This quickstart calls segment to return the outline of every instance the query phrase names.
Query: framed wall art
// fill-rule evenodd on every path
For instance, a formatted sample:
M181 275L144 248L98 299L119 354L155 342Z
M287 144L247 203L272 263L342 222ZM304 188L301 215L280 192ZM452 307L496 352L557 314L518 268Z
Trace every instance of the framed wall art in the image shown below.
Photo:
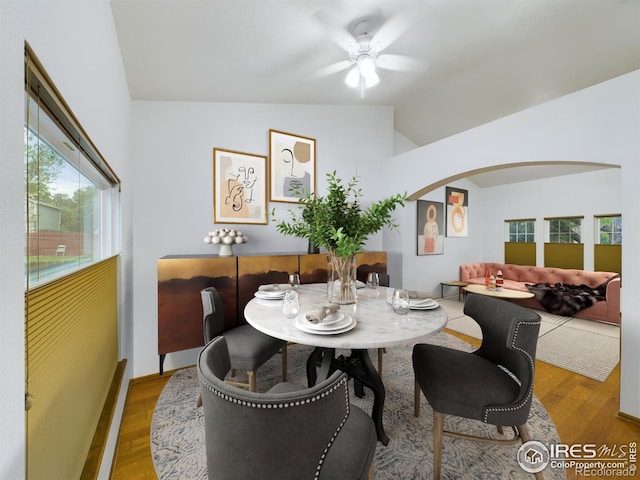
M417 200L417 255L432 255L443 254L444 246L444 203L424 200Z
M468 191L452 187L445 187L446 205L446 237L468 237Z
M213 161L214 223L267 224L267 196L266 192L267 178L266 157L252 154L214 148Z
M269 129L270 175L270 201L295 203L303 195L308 192L314 194L316 186L316 144L315 139Z

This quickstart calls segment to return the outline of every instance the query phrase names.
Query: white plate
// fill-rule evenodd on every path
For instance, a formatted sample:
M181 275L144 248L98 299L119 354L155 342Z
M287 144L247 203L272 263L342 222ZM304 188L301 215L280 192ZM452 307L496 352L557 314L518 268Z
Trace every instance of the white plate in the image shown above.
M284 291L272 292L260 291L256 291L254 294L255 297L268 300L279 300L283 299L285 293Z
M429 310L438 308L440 306L435 300L433 304L423 305L411 305L410 303L410 310Z
M429 310L438 308L440 306L439 303L432 299L410 299L410 310ZM392 304L392 297L387 297L387 303Z
M426 299L410 299L410 307L421 308L435 308L434 305L437 306L437 302L430 298Z
M300 316L296 317L296 321L309 328L313 330L322 330L326 331L335 330L339 330L347 326L351 323L352 318L341 313L339 315L340 319L336 321L332 321L328 325L325 321L315 324L310 322L306 320L305 315Z
M331 335L344 333L351 330L356 326L357 322L356 320L348 315L345 315L345 321L350 320L344 327L338 329L324 330L315 329L310 325L315 325L307 322L305 318L297 317L294 320L294 326L300 330L306 333L324 335Z
M356 283L356 289L360 289L366 287L366 284L364 282L357 280Z

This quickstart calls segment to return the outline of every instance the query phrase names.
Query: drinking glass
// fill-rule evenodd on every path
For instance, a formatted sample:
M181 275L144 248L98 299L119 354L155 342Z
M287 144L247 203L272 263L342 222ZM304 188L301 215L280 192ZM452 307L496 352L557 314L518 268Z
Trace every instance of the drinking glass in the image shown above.
M378 273L372 272L368 274L366 283L367 287L373 289L377 289L379 285L379 277Z
M299 314L300 310L300 305L298 293L294 290L287 290L284 295L282 308L285 316L288 318L294 318Z
M297 290L300 286L300 281L299 274L295 273L296 274L290 274L289 277L289 284L290 284L292 288Z
M393 294L392 301L392 307L394 312L398 314L407 314L409 310L409 294L408 290L400 289L396 289Z

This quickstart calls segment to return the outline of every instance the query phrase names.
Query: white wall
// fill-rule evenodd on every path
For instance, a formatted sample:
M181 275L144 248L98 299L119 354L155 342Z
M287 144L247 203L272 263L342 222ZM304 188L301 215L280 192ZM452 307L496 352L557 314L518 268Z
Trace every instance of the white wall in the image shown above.
M0 360L4 368L0 391L0 478L22 479L25 474L25 420L24 401L25 383L24 360L24 205L23 135L24 115L24 41L29 43L78 119L103 155L122 179L124 184L123 202L124 270L122 317L125 323L131 319L130 303L131 293L128 240L131 235L126 212L130 207L130 198L126 189L128 185L127 138L130 102L114 28L109 2L105 0L38 2L29 0L15 1L2 0L0 4L0 157L2 172L0 179L0 263L1 279L0 296L2 332L0 336ZM107 450L112 452L115 438L112 434ZM125 343L121 356L129 356Z
M482 189L482 194L485 207L482 211L482 228L486 238L484 246L485 260L500 262L504 261L504 220L509 219L536 218L536 260L538 266L544 266L545 217L572 216L584 216L582 223L582 239L584 246L584 270L594 270L594 215L611 214L620 213L622 208L621 187L621 169L614 168L598 171L571 175Z
M218 247L204 244L203 239L208 231L229 225L212 224L213 173L212 152L214 147L268 156L268 130L273 129L315 138L317 150L317 187L320 195L326 191L326 173L335 170L344 177L350 177L357 173L367 201L375 200L385 179L378 174L384 161L393 155L393 110L389 107L352 107L156 102L134 102L132 121L134 136L134 185L135 197L133 219L135 230L133 254L135 294L134 311L134 377L158 372L157 337L157 260L165 255L178 254L218 253ZM235 247L236 254L286 252L307 252L306 240L280 235L271 221L266 225L235 225L248 235L249 243ZM197 351L192 350L167 355L164 366L167 370L195 363ZM270 203L269 208L276 208L278 218L286 218L287 208L297 208L294 204ZM376 235L368 244L368 249L382 249L382 235Z
M399 170L412 173L403 179L410 194L442 179L454 177L460 173L503 164L548 161L578 161L622 165L620 201L624 224L623 257L624 285L622 292L622 322L621 411L640 418L640 350L634 347L640 343L640 316L633 292L640 291L640 270L634 246L640 244L640 218L637 214L640 201L639 191L640 182L640 70L609 81L397 156L388 163L387 179ZM403 282L408 283L429 275L431 263L417 262L414 255L403 255ZM486 202L477 206L472 196L470 205L470 231L484 215L477 207L489 210L490 206ZM405 212L402 231L415 230L415 217ZM453 264L463 263L464 258L451 255L450 260ZM442 278L428 277L433 289ZM496 252L483 248L483 257ZM390 183L387 189L394 189L398 185ZM449 253L448 242L445 246L445 256ZM412 251L405 247L404 252Z

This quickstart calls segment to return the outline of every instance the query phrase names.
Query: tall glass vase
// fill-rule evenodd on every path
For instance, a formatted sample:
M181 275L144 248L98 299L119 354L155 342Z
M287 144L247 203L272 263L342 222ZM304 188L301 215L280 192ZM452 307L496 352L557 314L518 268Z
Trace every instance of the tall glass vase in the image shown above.
M328 275L328 299L330 303L345 304L350 304L355 303L357 298L356 287L357 256L341 257L329 254L328 257L329 264Z

